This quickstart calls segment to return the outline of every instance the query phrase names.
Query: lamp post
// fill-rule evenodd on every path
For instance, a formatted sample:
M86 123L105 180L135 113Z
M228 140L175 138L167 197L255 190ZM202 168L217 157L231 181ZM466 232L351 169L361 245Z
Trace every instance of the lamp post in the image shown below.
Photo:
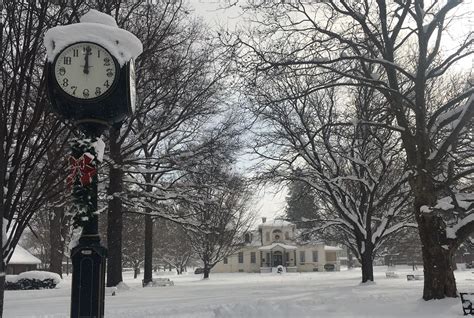
M104 317L105 270L107 249L101 245L98 230L98 219L99 213L97 204L98 182L98 166L102 159L104 145L101 139L102 132L111 125L119 124L134 111L135 97L135 76L133 59L139 55L142 49L141 42L132 34L125 30L118 28L113 18L95 10L91 10L81 18L79 23L52 28L46 33L44 41L47 50L48 60L45 68L48 86L48 96L53 110L65 119L71 121L82 134L71 142L70 173L66 181L67 185L72 190L74 219L74 227L80 231L80 237L71 250L72 267L71 317Z

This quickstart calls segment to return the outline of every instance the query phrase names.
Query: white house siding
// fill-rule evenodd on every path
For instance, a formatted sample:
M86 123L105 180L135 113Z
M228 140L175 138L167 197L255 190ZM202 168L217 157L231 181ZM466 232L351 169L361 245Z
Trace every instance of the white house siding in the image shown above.
M326 246L323 243L299 245L296 241L296 228L294 224L285 221L275 222L262 223L257 230L247 234L250 240L246 247L242 248L239 252L243 252L243 263L238 263L238 252L232 255L227 258L227 265L222 261L215 265L212 271L216 273L231 272L261 272L261 266L270 268L274 266L273 261L268 259L268 255L273 255L275 258L275 252L280 252L284 255L282 259L283 264L294 269L296 265L296 271L302 272L325 271L324 264L334 264L336 271L340 270L339 257L338 252L341 248L330 246ZM315 263L313 259L313 251L318 251L318 259ZM300 252L304 252L305 256L305 261L301 263L300 256ZM251 252L255 252L255 263L251 263ZM285 253L289 253L287 258Z
M297 264L298 271L301 272L324 271L325 258L324 249L324 245L307 245L300 247L296 250ZM313 251L318 251L318 262L313 262ZM300 252L304 252L305 256L305 261L301 263Z
M298 272L302 272L325 271L324 266L326 264L334 264L336 272L340 270L340 265L337 259L337 251L325 251L323 243L319 245L306 245L298 248L294 251L289 251L289 267L293 266L295 254L296 251L296 266ZM260 272L261 254L257 247L252 248L245 248L239 252L243 252L243 263L238 263L238 253L227 258L227 265L220 261L211 271L216 273L235 272L243 272L256 273ZM313 262L313 251L318 251L318 262ZM300 260L300 253L302 250L305 254L305 261L303 264ZM255 252L256 259L256 263L251 263L251 252ZM265 260L267 251L263 251L262 254ZM283 251L283 249L277 248L272 251Z
M243 252L243 263L238 263L238 253L230 256L227 259L227 265L222 261L216 264L211 271L215 273L236 272L248 272L252 273L253 272L257 273L260 272L260 264L261 262L260 253L257 248L244 248L238 252ZM255 252L256 259L256 263L251 263L251 252Z

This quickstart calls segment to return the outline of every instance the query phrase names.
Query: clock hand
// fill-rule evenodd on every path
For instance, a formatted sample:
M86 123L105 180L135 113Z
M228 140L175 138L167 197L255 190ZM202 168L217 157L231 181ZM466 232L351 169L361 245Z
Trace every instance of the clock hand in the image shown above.
M85 63L83 72L86 74L90 73L89 72L89 57L91 49L89 46L87 48L86 46L85 59Z

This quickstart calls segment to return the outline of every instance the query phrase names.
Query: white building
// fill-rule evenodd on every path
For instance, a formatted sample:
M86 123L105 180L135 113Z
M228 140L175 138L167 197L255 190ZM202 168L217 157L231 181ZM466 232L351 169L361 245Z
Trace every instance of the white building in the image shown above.
M277 266L282 265L287 272L336 271L340 270L339 252L341 248L333 246L328 246L323 243L298 243L296 225L290 222L278 220L266 222L266 218L262 218L263 222L259 225L257 230L252 231L245 234L245 246L234 255L227 258L215 265L212 271L216 273L229 272L259 272L263 273L267 272L276 271Z
M7 265L7 274L11 275L20 273L28 271L36 270L39 264L41 264L41 260L34 256L24 248L17 244L10 260Z

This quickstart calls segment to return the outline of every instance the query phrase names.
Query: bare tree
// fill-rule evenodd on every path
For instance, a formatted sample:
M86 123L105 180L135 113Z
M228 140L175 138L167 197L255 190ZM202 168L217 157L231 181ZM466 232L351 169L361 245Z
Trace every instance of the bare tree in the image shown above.
M144 252L143 248L144 232L143 233L144 225L144 219L142 215L133 214L129 213L124 213L123 241L123 247L122 251L123 255L123 262L125 266L133 268L134 272L134 278L137 278L140 272L140 269L143 265L144 260L143 257Z
M193 258L194 254L188 237L186 234L187 230L180 225L180 224L168 221L163 221L158 223L160 228L155 236L156 240L157 256L163 263L175 268L178 275L182 274Z
M109 137L110 150L106 157L106 162L109 168L108 175L108 208L107 237L108 251L107 286L114 286L122 281L122 248L123 214L127 210L127 206L133 206L126 194L130 191L137 191L133 187L134 182L124 184L125 180L132 180L129 175L141 170L137 167L142 165L143 149L142 141L149 142L155 139L142 136L146 134L160 136L160 129L168 129L172 133L181 122L175 118L170 107L165 108L161 106L165 97L177 95L167 85L173 76L178 77L177 73L187 60L180 65L167 63L175 56L178 60L179 53L172 52L183 52L192 40L186 28L188 18L180 1L155 4L151 5L144 1L133 2L111 1L105 1L97 4L97 8L114 16L120 26L127 29L138 36L143 43L144 51L137 61L137 85L138 101L135 114L124 123L110 128ZM153 111L155 116L150 116L142 130L138 127L143 121L138 122L138 118L145 119ZM163 118L155 121L161 108ZM135 166L134 172L130 172L130 166ZM167 128L159 127L160 123Z
M258 127L266 126L266 130L256 129L257 141L254 148L258 155L268 162L260 178L275 182L299 181L308 185L316 194L320 209L314 211L309 223L313 224L313 231L322 231L330 227L332 232L337 232L362 264L362 282L373 281L373 257L386 238L408 225L410 217L406 209L408 200L407 177L404 173L403 160L400 142L393 136L393 132L377 125L369 125L370 122L378 123L383 122L383 116L378 109L382 101L373 89L362 88L344 91L344 99L333 90L311 92L311 86L317 83L318 79L311 76L309 71L305 76L301 75L297 80L284 74L274 74L273 80L252 89L254 106L250 109L257 117ZM342 110L338 103L344 103L347 107Z
M173 219L172 210L165 209L159 212L162 201L171 201L180 197L181 190L173 188L179 175L178 171L194 164L205 152L205 145L197 145L195 141L213 117L221 112L226 103L221 103L222 80L226 67L217 65L215 48L207 37L202 24L191 19L181 1L174 1L134 7L132 12L129 4L124 4L125 9L109 6L107 11L116 15L119 22L141 39L145 50L137 61L137 84L138 100L135 114L128 121L109 129L110 151L106 160L109 167L108 206L108 236L109 262L107 278L107 286L114 286L122 280L122 251L123 211L145 214L145 281L151 280L153 252L153 220L157 215ZM182 223L184 218L177 217Z
M252 7L258 11L259 28L248 37L240 36L235 43L237 48L244 48L241 53L243 63L255 70L255 82L265 81L274 72L292 71L296 74L312 69L322 74L330 73L335 75L333 80L317 85L313 89L361 85L373 88L380 92L387 101L385 124L399 132L406 158L406 164L411 173L409 183L413 193L413 207L423 248L424 271L425 275L423 296L425 300L456 297L456 286L451 261L453 253L459 245L474 229L474 222L471 216L472 207L467 206L463 213L465 217L457 218L451 213L450 219L455 222L447 224L440 213L431 213L438 200L450 192L454 201L466 202L465 198L471 191L465 188L456 190L457 181L473 173L472 162L465 161L454 169L450 168L451 154L459 139L471 129L474 112L474 89L471 84L457 86L451 91L445 91L444 99L433 99L433 89L440 80L449 78L452 68L473 54L473 32L469 30L452 45L453 50L444 51L447 26L456 22L462 12L472 15L472 8L460 1L432 1L414 0L389 2L384 0L362 1L329 0L319 3L305 3L298 1L284 4L260 3ZM370 65L377 65L376 70Z
M422 258L421 243L416 228L407 228L398 233L385 242L383 248L379 251L378 255L383 256L388 266L402 264L407 265L411 265L413 270L417 270L417 265L422 265Z
M53 201L47 202L35 212L28 224L28 230L24 235L26 247L38 253L43 264L48 264L48 270L57 273L62 277L62 263L67 250L67 244L70 240L71 232L72 215L69 214L67 210L68 200L64 198L63 193Z
M43 72L43 62L45 58L45 51L42 45L44 31L58 24L71 22L76 16L76 8L66 8L66 4L56 4L46 1L2 1L0 8L1 13L0 28L0 62L1 66L0 83L0 181L2 187L0 194L0 225L7 229L9 234L7 240L2 236L1 246L3 258L0 264L0 273L5 272L5 263L9 260L20 237L34 213L46 203L59 195L62 189L61 170L62 146L50 147L56 142L56 138L64 132L64 125L49 115L45 91L45 82ZM4 275L0 275L0 316L3 310ZM47 153L54 150L54 156L48 158Z
M251 225L253 217L249 210L251 197L249 186L245 179L229 170L229 166L224 165L215 158L205 163L201 163L196 173L190 176L193 186L202 198L201 202L183 207L194 212L194 218L201 228L197 231L188 233L192 248L204 265L204 279L209 278L210 271L216 264L224 258L234 253L241 247L243 235Z

